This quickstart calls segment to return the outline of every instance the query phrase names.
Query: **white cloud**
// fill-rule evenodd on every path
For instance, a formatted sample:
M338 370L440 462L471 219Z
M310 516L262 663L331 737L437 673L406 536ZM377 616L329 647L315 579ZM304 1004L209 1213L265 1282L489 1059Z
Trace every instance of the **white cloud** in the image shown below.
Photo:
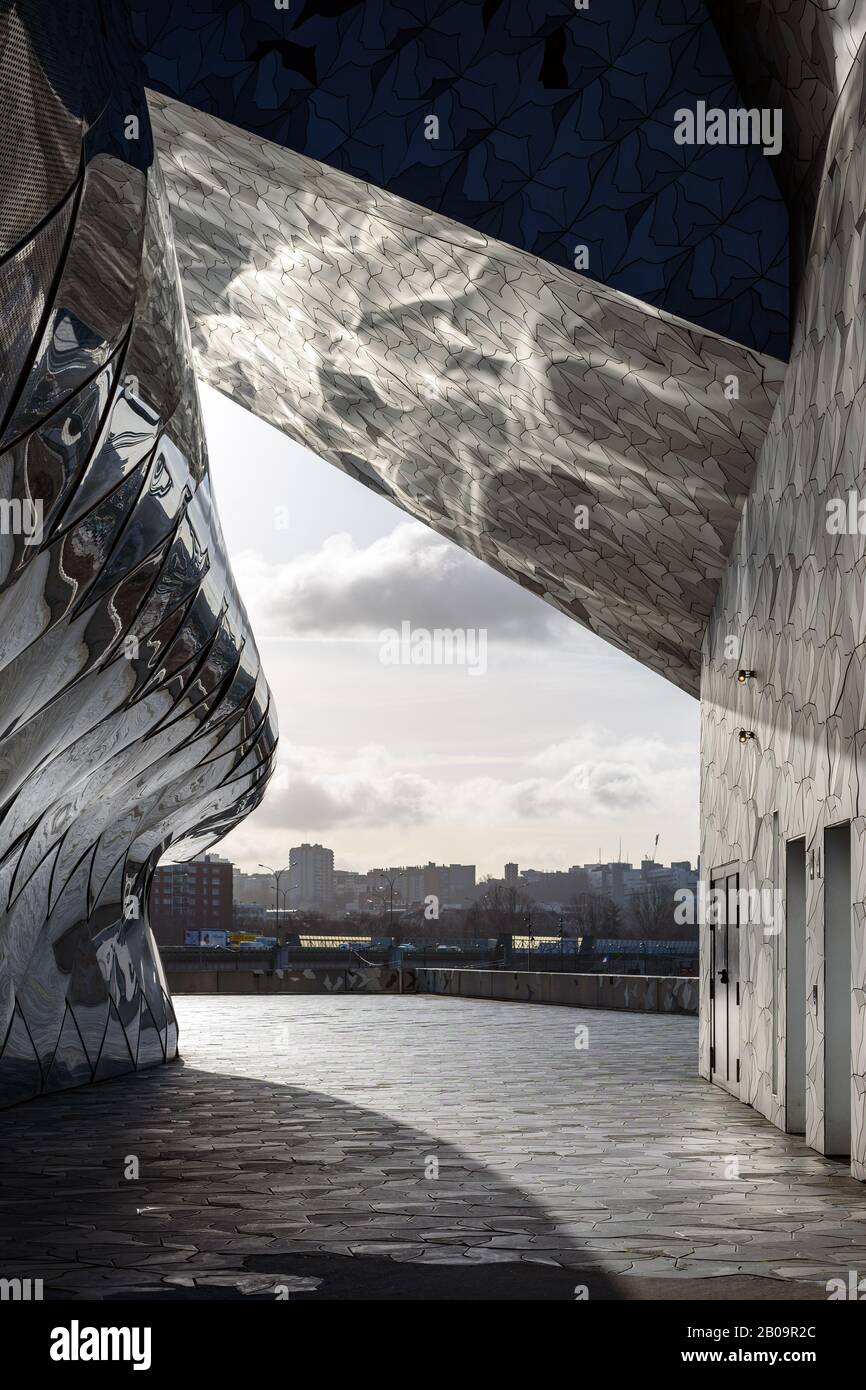
M585 726L578 737L549 746L527 760L530 775L511 788L511 797L518 815L530 819L550 815L572 815L581 820L587 817L617 815L623 812L686 806L697 797L698 765L693 749L673 746L663 740L634 737L623 740L603 726Z
M254 818L259 824L297 834L318 833L346 826L389 827L396 829L440 820L461 821L470 826L494 813L498 822L512 824L554 818L588 829L600 819L613 822L625 813L686 807L695 800L698 769L689 749L674 747L659 740L632 739L618 745L610 731L601 727L589 730L578 739L550 746L514 766L515 777L479 777L449 781L402 770L383 747L370 746L343 760L320 748L296 747L284 752L265 802Z
M283 754L265 800L256 817L260 824L314 832L349 824L398 827L429 820L435 805L437 788L429 779L393 768L386 750L369 745L350 758L341 760L321 749L297 746Z
M648 848L660 828L664 857L685 858L697 845L698 703L463 551L214 391L203 390L217 500L232 561L260 646L282 727L283 774L258 811L227 838L224 851L249 867L263 859L276 865L303 838L324 840L344 867L436 859L476 861L481 872L499 872L507 859L549 868L615 854L620 834L624 851ZM485 679L469 680L461 669L384 668L374 648L382 628L398 628L404 619L416 627L487 628L491 659Z
M246 550L233 557L233 569L256 633L260 637L289 636L375 639L383 628L398 628L405 619L417 628L485 628L502 640L535 643L546 640L554 629L568 637L575 626L527 591L416 521L406 521L367 546L356 546L348 532L330 536L318 550L298 555L281 564L269 563L259 552Z

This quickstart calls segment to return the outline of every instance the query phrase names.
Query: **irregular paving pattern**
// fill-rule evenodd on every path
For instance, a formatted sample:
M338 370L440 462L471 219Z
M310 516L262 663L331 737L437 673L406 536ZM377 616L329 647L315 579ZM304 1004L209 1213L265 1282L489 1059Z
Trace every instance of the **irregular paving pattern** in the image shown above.
M826 1297L825 1280L866 1266L866 1216L860 1187L841 1164L822 1158L694 1075L695 1022L688 1018L418 997L181 998L177 1000L184 1062L84 1091L50 1097L7 1112L0 1162L0 1276L44 1278L48 1297L166 1295L272 1297L280 1284L294 1297L366 1296L377 1288L459 1289L462 1296L574 1297L575 1284L586 1283L591 1297ZM132 1154L141 1163L138 1182L122 1176ZM575 1026L588 1027L588 1049L575 1048Z

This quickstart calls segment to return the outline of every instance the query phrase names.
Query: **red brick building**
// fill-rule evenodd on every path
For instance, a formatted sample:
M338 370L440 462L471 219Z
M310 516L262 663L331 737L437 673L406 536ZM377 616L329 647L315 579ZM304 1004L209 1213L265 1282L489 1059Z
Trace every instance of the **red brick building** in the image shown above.
M149 902L149 918L157 943L164 945L183 945L187 929L231 932L233 928L233 867L231 862L213 854L204 854L188 862L161 866L155 872Z

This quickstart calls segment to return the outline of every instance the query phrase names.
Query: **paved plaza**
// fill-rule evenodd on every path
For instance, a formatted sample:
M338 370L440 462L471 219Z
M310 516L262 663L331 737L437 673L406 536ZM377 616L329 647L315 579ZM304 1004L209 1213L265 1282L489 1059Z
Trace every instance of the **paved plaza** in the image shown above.
M847 1164L824 1159L695 1075L696 1022L688 1018L427 997L363 996L177 997L182 1061L109 1083L50 1096L0 1114L0 1277L41 1278L50 1298L582 1298L825 1298L828 1278L866 1269L866 1189L848 1176Z

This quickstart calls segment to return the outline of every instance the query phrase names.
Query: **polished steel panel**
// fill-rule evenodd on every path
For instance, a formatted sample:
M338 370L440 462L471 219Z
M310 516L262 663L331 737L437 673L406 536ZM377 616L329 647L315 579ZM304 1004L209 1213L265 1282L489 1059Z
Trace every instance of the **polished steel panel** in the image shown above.
M199 376L243 406L692 694L698 692L702 638L784 372L783 363L357 179L158 94L150 94L154 134L167 184Z
M126 159L117 126L126 104L106 96L96 126L88 128L86 96L49 77L37 54L54 51L27 3L0 11L0 72L17 53L16 81L28 91L27 111L61 112L53 142L38 123L34 137L45 157L23 184L14 158L0 172L0 317L0 1091L0 1105L169 1060L177 1051L177 1026L147 916L148 889L156 864L167 851L182 857L208 847L259 803L272 768L277 725L244 610L231 576L210 494L206 451L168 212L159 170L141 158L141 144ZM0 100L4 150L10 138L10 104Z

